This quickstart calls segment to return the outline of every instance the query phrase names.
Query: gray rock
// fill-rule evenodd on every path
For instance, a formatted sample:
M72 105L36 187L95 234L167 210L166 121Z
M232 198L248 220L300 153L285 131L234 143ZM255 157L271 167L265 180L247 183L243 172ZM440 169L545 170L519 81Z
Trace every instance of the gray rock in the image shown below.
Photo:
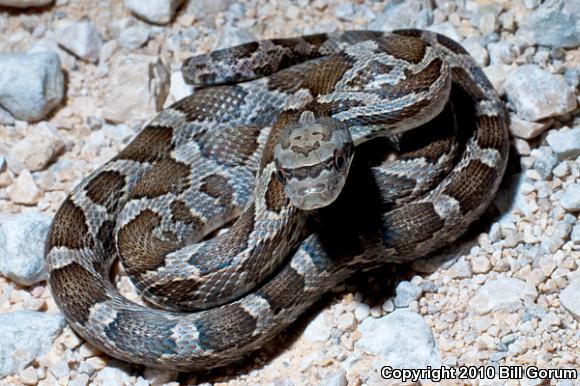
M577 279L572 280L565 289L561 291L559 298L562 306L575 318L580 321L580 278L575 278Z
M29 212L6 218L0 227L0 272L7 277L22 285L30 285L46 279L47 275L45 268L44 253L44 245L50 224L51 220L48 216L39 213Z
M0 54L0 105L17 119L29 121L36 121L42 119L52 110L61 103L64 95L64 76L61 68L61 64L58 54L45 52L30 54Z
M322 386L347 386L348 382L347 383L346 373L344 369L340 369L339 371L333 372L329 374L323 378L319 385Z
M0 314L0 324L2 327L2 334L0 334L0 377L4 377L11 374L15 374L18 370L26 367L36 358L48 352L55 338L61 331L64 325L64 320L62 316L53 314L25 310L8 313Z
M420 297L422 293L422 289L418 286L408 281L402 281L397 285L396 290L396 296L394 300L395 307L408 307L410 302L416 300Z
M0 6L4 6L18 8L23 8L36 7L45 6L50 4L54 2L54 0L0 0Z
M114 122L130 122L134 120L148 120L156 111L160 111L169 91L169 73L165 65L160 61L158 57L145 55L132 54L116 57L111 66L111 79L106 98L109 102L104 106L103 115L107 120Z
M509 129L511 134L516 137L526 139L531 139L536 137L544 132L550 125L552 123L550 119L542 122L532 122L521 119L515 114L510 114L510 124Z
M220 12L226 12L235 1L233 0L198 0L194 1L187 1L184 7L184 13L194 15L197 20L199 20L207 27L215 28L215 16Z
M135 25L137 26L132 26L125 29L121 32L118 41L121 46L130 49L135 49L143 46L146 44L150 37L148 28L139 25Z
M505 81L511 69L510 65L500 64L495 65L490 65L483 68L483 70L486 76L490 81L499 95L502 96L505 94L505 89L504 87Z
M559 161L557 157L551 149L552 148L545 146L532 150L531 154L534 159L534 168L540 175L543 179L547 179L551 174L553 169L558 165Z
M487 49L489 53L490 61L491 64L498 64L502 63L506 64L510 64L516 59L519 54L516 46L511 43L507 41L501 41L488 44Z
M574 226L571 233L571 241L576 245L580 245L580 224L578 224Z
M548 72L535 65L529 64L517 68L510 72L506 80L504 85L508 98L515 108L519 116L523 119L530 121L535 121L564 114L574 110L576 107L576 98L573 90L569 88L562 75L555 75Z
M580 211L580 183L575 183L569 185L566 187L562 196L560 199L560 203L563 208L569 212L575 212Z
M406 310L399 309L390 314L380 318L366 318L358 328L361 333L361 337L355 345L356 349L381 356L382 365L398 368L424 368L428 366L437 367L441 366L441 360L438 348L431 331L429 327L420 315Z
M146 1L136 0L125 0L125 6L137 16L151 23L158 24L168 24L173 18L176 10L183 1L184 0L150 0Z
M466 39L460 44L464 47L480 66L484 67L488 64L489 60L489 56L487 51L481 43L481 38L477 36L473 36Z
M388 31L401 28L424 28L432 24L433 20L433 13L429 1L413 0L404 1L400 0L395 1L387 2L382 12L369 25L369 29L375 30Z
M99 53L103 43L101 35L95 24L85 19L77 22L66 22L57 29L56 34L57 41L59 45L77 57L81 59L95 63L99 58Z
M534 291L526 285L526 283L518 279L509 277L504 277L494 280L488 281L481 287L477 290L475 295L470 302L470 307L476 312L481 315L486 314L492 311L500 308L511 307L520 304L523 300L535 296Z
M243 28L239 28L226 26L223 29L218 41L216 49L226 48L257 40L256 39L256 36L248 30Z
M327 313L322 312L313 320L310 323L306 328L304 332L304 336L309 340L313 342L323 342L329 340L332 324Z
M562 129L558 131L550 131L547 136L546 140L552 149L557 155L560 160L571 159L580 155L580 127L570 129Z
M580 44L580 2L572 0L547 0L527 17L523 19L522 27L526 30L530 32L538 44L554 47L561 47L574 48Z
M25 169L31 171L37 171L45 169L65 148L65 142L62 136L60 135L55 127L47 122L40 122L31 133L21 140L15 143L9 151L7 159L9 167L14 173L19 174Z

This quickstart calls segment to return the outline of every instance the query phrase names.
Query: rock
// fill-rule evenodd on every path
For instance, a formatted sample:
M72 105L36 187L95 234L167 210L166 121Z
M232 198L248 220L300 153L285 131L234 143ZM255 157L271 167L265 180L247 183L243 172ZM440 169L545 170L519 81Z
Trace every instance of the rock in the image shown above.
M112 73L110 85L106 98L108 102L103 109L103 116L108 120L114 122L130 122L134 120L148 120L153 114L161 109L169 89L169 73L166 67L157 57L144 55L131 54L124 56L119 56L114 59L111 69Z
M505 93L505 89L504 87L505 81L512 67L508 65L502 64L492 65L482 68L486 76L492 84L498 95L503 96Z
M510 132L513 136L525 139L530 139L534 138L543 133L546 129L550 127L551 120L547 120L546 122L532 122L521 119L515 114L510 114L510 124L509 128Z
M354 315L357 320L361 321L368 317L370 313L370 306L364 303L358 303L355 309Z
M0 227L0 272L5 276L20 284L29 286L47 278L47 273L45 269L44 254L44 245L50 224L51 220L48 216L39 213L29 212L10 217L3 221Z
M7 159L9 167L14 173L19 174L25 169L32 171L37 171L45 169L48 164L54 160L65 148L65 142L54 126L46 122L41 122L32 130L30 134L23 139L19 141L10 149Z
M575 278L577 279L572 280L565 289L561 291L559 298L562 306L575 318L580 321L580 278Z
M222 31L218 40L217 44L216 49L220 49L230 47L257 40L255 35L249 31L243 28L225 27Z
M560 160L570 159L575 158L580 155L580 127L570 129L566 128L557 131L553 130L548 133L546 140L552 149L556 154Z
M322 312L313 320L309 324L306 328L304 332L304 336L309 340L313 342L323 342L329 339L332 324L329 316L326 312Z
M460 279L469 278L473 276L472 268L469 262L463 259L460 259L454 264L450 267L450 274L452 278Z
M520 304L522 300L534 295L534 291L528 288L525 282L515 278L508 277L505 277L494 280L490 280L477 290L475 295L470 302L470 307L476 312L481 315L486 314L494 310L501 308L509 307Z
M418 286L408 281L402 281L397 285L396 290L396 296L394 300L394 305L399 308L402 307L408 307L410 302L419 299L422 293L422 289Z
M55 0L0 0L0 6L4 6L18 8L22 8L39 7L48 5L53 3Z
M103 43L101 35L94 23L86 19L76 22L68 22L56 30L56 37L59 45L77 57L86 61L96 63L99 58L99 52Z
M42 195L42 193L34 180L30 171L24 170L15 180L8 190L8 194L11 201L16 204L31 205L36 205L39 201Z
M571 212L575 212L580 211L580 183L575 183L569 185L566 187L562 196L560 199L560 204L566 211Z
M571 241L576 245L580 245L580 224L578 224L574 226L571 233Z
M481 43L481 38L474 36L475 37L470 37L462 41L462 45L481 67L486 67L489 61L489 56L487 51Z
M28 121L36 121L41 119L61 103L64 95L64 76L61 68L61 64L58 54L51 52L23 54L0 54L0 105L17 119Z
M471 19L471 24L479 29L483 35L492 33L496 31L498 22L498 17L502 10L501 5L497 3L491 2L480 4L476 2L469 2L468 5L473 4L472 14Z
M361 337L354 346L359 350L381 356L381 365L396 368L416 368L437 367L441 366L440 354L432 333L425 321L420 315L406 310L399 309L390 314L380 318L366 318L357 329L361 332Z
M125 0L125 5L132 13L146 21L155 24L168 24L173 18L176 10L183 1L184 0L151 0L147 1L133 0Z
M491 64L510 64L516 59L519 54L516 46L511 43L507 41L499 41L499 42L488 43L487 49L489 53L490 61Z
M382 11L369 25L369 29L375 30L388 31L401 28L424 28L432 24L433 18L433 13L428 3L416 0L409 0L407 1L398 0L387 2Z
M552 170L558 165L558 159L550 147L542 146L541 148L535 149L531 152L531 155L534 159L534 170L536 170L541 177L545 180L552 174Z
M97 372L95 377L93 381L98 385L103 386L108 386L127 385L132 384L130 372L122 368L110 366L108 366Z
M348 384L346 376L346 373L344 369L340 369L339 371L333 372L329 374L323 378L319 385L322 386L347 386Z
M448 22L444 22L442 23L434 24L430 26L427 28L428 30L442 34L448 37L457 42L461 41L462 39L452 24Z
M58 336L64 325L64 318L60 315L25 310L12 312L0 314L0 324L2 327L2 334L0 334L0 377L4 377L11 374L15 374L19 369L28 366L33 360L49 351L56 336Z
M188 14L194 15L196 19L201 20L206 27L215 27L215 16L221 12L226 12L231 5L236 2L233 0L197 0L195 1L188 1L184 7L185 8L184 12Z
M150 37L148 29L144 27L139 25L135 25L127 28L121 31L118 41L121 46L131 50L144 46L146 44Z
M559 47L574 48L580 45L580 2L567 0L547 0L527 17L523 19L522 28L530 33L538 44L553 47Z
M576 98L573 90L569 88L562 75L554 75L542 69L538 65L529 64L517 68L510 72L505 82L504 86L509 100L515 108L520 118L530 121L535 121L568 113L576 108Z
M491 264L489 259L485 256L477 256L472 259L472 260L471 264L473 273L478 274L483 274L489 272L491 269Z

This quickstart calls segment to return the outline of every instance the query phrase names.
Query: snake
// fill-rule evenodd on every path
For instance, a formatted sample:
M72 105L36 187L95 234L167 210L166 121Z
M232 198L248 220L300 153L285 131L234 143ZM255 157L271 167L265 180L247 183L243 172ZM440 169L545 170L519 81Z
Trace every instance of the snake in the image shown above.
M389 263L402 263L417 259L455 241L490 206L506 169L509 144L506 116L502 103L481 69L460 44L441 34L413 29L389 32L352 31L256 41L188 58L181 67L185 80L196 86L193 93L161 111L123 150L80 182L71 192L54 215L44 251L54 300L72 328L95 347L117 359L150 367L183 371L201 371L237 362L275 338L327 292L351 276ZM110 270L118 259L144 299L142 305L119 294Z

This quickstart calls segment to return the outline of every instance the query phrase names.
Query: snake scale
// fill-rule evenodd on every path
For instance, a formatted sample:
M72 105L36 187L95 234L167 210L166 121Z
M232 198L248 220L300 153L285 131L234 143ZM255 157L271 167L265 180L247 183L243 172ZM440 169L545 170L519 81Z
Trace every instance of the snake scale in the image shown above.
M203 370L229 364L256 350L296 320L321 295L355 273L391 262L405 262L425 255L457 239L483 212L495 195L506 166L509 142L503 105L480 68L459 44L440 34L417 30L401 30L392 32L356 31L253 42L188 59L182 68L185 79L201 86L191 95L160 112L123 151L82 181L69 195L55 215L46 244L46 257L50 273L49 283L56 302L75 331L98 348L118 359L154 367L187 371ZM112 263L119 258L146 302L160 307L145 307L120 296L110 277ZM398 158L386 157L387 147L399 150ZM334 201L345 184L344 193L329 207L311 211ZM218 232L227 223L230 229Z

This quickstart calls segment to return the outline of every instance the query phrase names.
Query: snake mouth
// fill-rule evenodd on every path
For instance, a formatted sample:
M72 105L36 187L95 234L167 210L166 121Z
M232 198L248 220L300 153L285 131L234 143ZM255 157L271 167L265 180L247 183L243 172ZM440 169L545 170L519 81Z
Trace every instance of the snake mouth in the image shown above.
M336 199L337 195L331 192L326 189L312 188L308 188L303 190L297 195L290 197L292 204L297 207L304 210L313 210L321 208L329 205Z

